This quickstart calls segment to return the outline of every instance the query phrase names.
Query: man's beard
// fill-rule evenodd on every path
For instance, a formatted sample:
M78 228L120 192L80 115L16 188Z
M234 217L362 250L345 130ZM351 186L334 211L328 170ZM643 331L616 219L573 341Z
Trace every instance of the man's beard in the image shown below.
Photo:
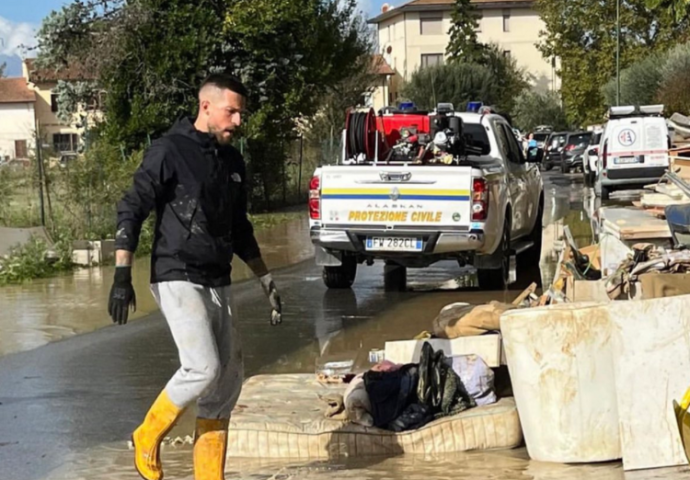
M210 133L215 137L217 142L222 145L228 145L232 143L234 133L234 129L232 130L226 130L218 129L210 125L209 129ZM226 132L230 133L230 136L223 136Z

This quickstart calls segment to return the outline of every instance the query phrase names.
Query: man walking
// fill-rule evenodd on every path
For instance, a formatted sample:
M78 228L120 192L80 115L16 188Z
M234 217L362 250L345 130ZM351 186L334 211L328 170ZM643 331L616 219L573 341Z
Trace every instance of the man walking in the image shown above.
M222 480L226 455L228 421L240 393L243 376L242 355L237 335L230 291L231 261L235 253L248 265L259 279L272 307L271 324L282 322L280 297L263 260L246 211L245 166L241 154L230 145L235 131L240 125L247 91L236 77L215 73L204 81L199 91L199 111L196 119L186 118L177 122L166 135L152 143L134 177L133 185L118 205L115 276L108 308L114 323L126 324L129 310L137 308L131 275L132 258L137 247L142 224L154 209L156 217L151 267L152 292L166 319L179 352L181 367L172 377L132 436L137 471L145 480L161 480L163 475L159 453L161 441L172 428L187 406L197 400L198 414L195 431L194 472L195 480Z

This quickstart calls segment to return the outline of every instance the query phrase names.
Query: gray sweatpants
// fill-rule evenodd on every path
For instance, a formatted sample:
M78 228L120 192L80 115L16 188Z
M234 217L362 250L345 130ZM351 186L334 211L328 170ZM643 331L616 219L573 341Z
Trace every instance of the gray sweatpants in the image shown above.
M198 417L212 419L229 418L240 394L243 378L243 365L241 345L233 319L233 311L230 287L210 288L183 281L154 283L150 289L167 321L178 350L181 366L167 384L166 391L171 401L180 408L184 408L196 400L198 405Z

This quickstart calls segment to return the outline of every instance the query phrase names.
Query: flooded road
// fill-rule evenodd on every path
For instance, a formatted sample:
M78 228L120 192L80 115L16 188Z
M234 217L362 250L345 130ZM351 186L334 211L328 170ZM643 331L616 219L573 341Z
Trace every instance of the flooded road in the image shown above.
M50 342L93 331L111 325L105 308L112 283L114 266L76 270L72 275L38 280L18 285L11 285L0 288L0 303L2 310L0 317L0 356L32 349ZM308 222L306 211L301 219L283 223L257 233L264 258L269 268L281 268L304 260L313 256L313 248L308 239ZM158 310L149 288L150 258L135 259L133 270L133 281L137 296L137 311L132 318L141 318ZM252 278L252 273L241 260L237 259L233 262L232 280L236 282Z
M126 441L155 397L178 365L175 348L164 320L156 313L124 327L113 326L0 359L0 480L136 479ZM233 287L245 355L246 377L260 373L314 373L320 364L333 359L349 359L366 368L369 350L383 347L385 341L407 339L431 327L431 322L442 307L451 302L483 303L492 300L512 301L529 282L539 279L548 286L555 271L554 243L567 224L580 245L591 241L591 208L597 202L584 193L580 177L546 174L544 247L540 267L518 272L518 283L505 292L483 292L463 285L471 284L471 274L448 261L423 270L409 270L407 292L384 292L382 266L361 267L352 291L328 291L322 283L320 270L310 259L273 273L284 302L284 323L279 327L269 326L269 308L260 288L253 282L238 283ZM532 463L523 448L509 451L460 454L442 458L394 457L302 464L232 460L227 467L227 479L443 479L447 478L528 479L644 479L661 478L659 471L624 474L619 463L582 467ZM192 480L190 445L166 446L163 455L166 466L166 478ZM288 227L283 240L276 240L273 234L264 239L280 249L283 243L304 236L297 254L308 256L305 225ZM194 409L190 409L170 435L183 439L193 431ZM688 471L663 470L663 478L685 478ZM104 313L95 313L100 322L108 324ZM94 301L94 309L103 312L105 306ZM262 244L268 256L271 249ZM137 286L138 292L147 286Z

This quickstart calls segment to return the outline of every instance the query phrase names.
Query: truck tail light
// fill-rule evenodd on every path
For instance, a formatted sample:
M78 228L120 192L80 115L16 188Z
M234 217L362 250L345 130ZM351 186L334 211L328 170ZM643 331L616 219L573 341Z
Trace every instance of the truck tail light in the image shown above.
M482 178L473 178L472 203L472 221L483 221L487 219L488 213L489 189L486 180Z
M320 203L321 199L320 180L320 176L315 176L310 180L309 193L309 206L310 218L314 220L321 220L321 207Z

